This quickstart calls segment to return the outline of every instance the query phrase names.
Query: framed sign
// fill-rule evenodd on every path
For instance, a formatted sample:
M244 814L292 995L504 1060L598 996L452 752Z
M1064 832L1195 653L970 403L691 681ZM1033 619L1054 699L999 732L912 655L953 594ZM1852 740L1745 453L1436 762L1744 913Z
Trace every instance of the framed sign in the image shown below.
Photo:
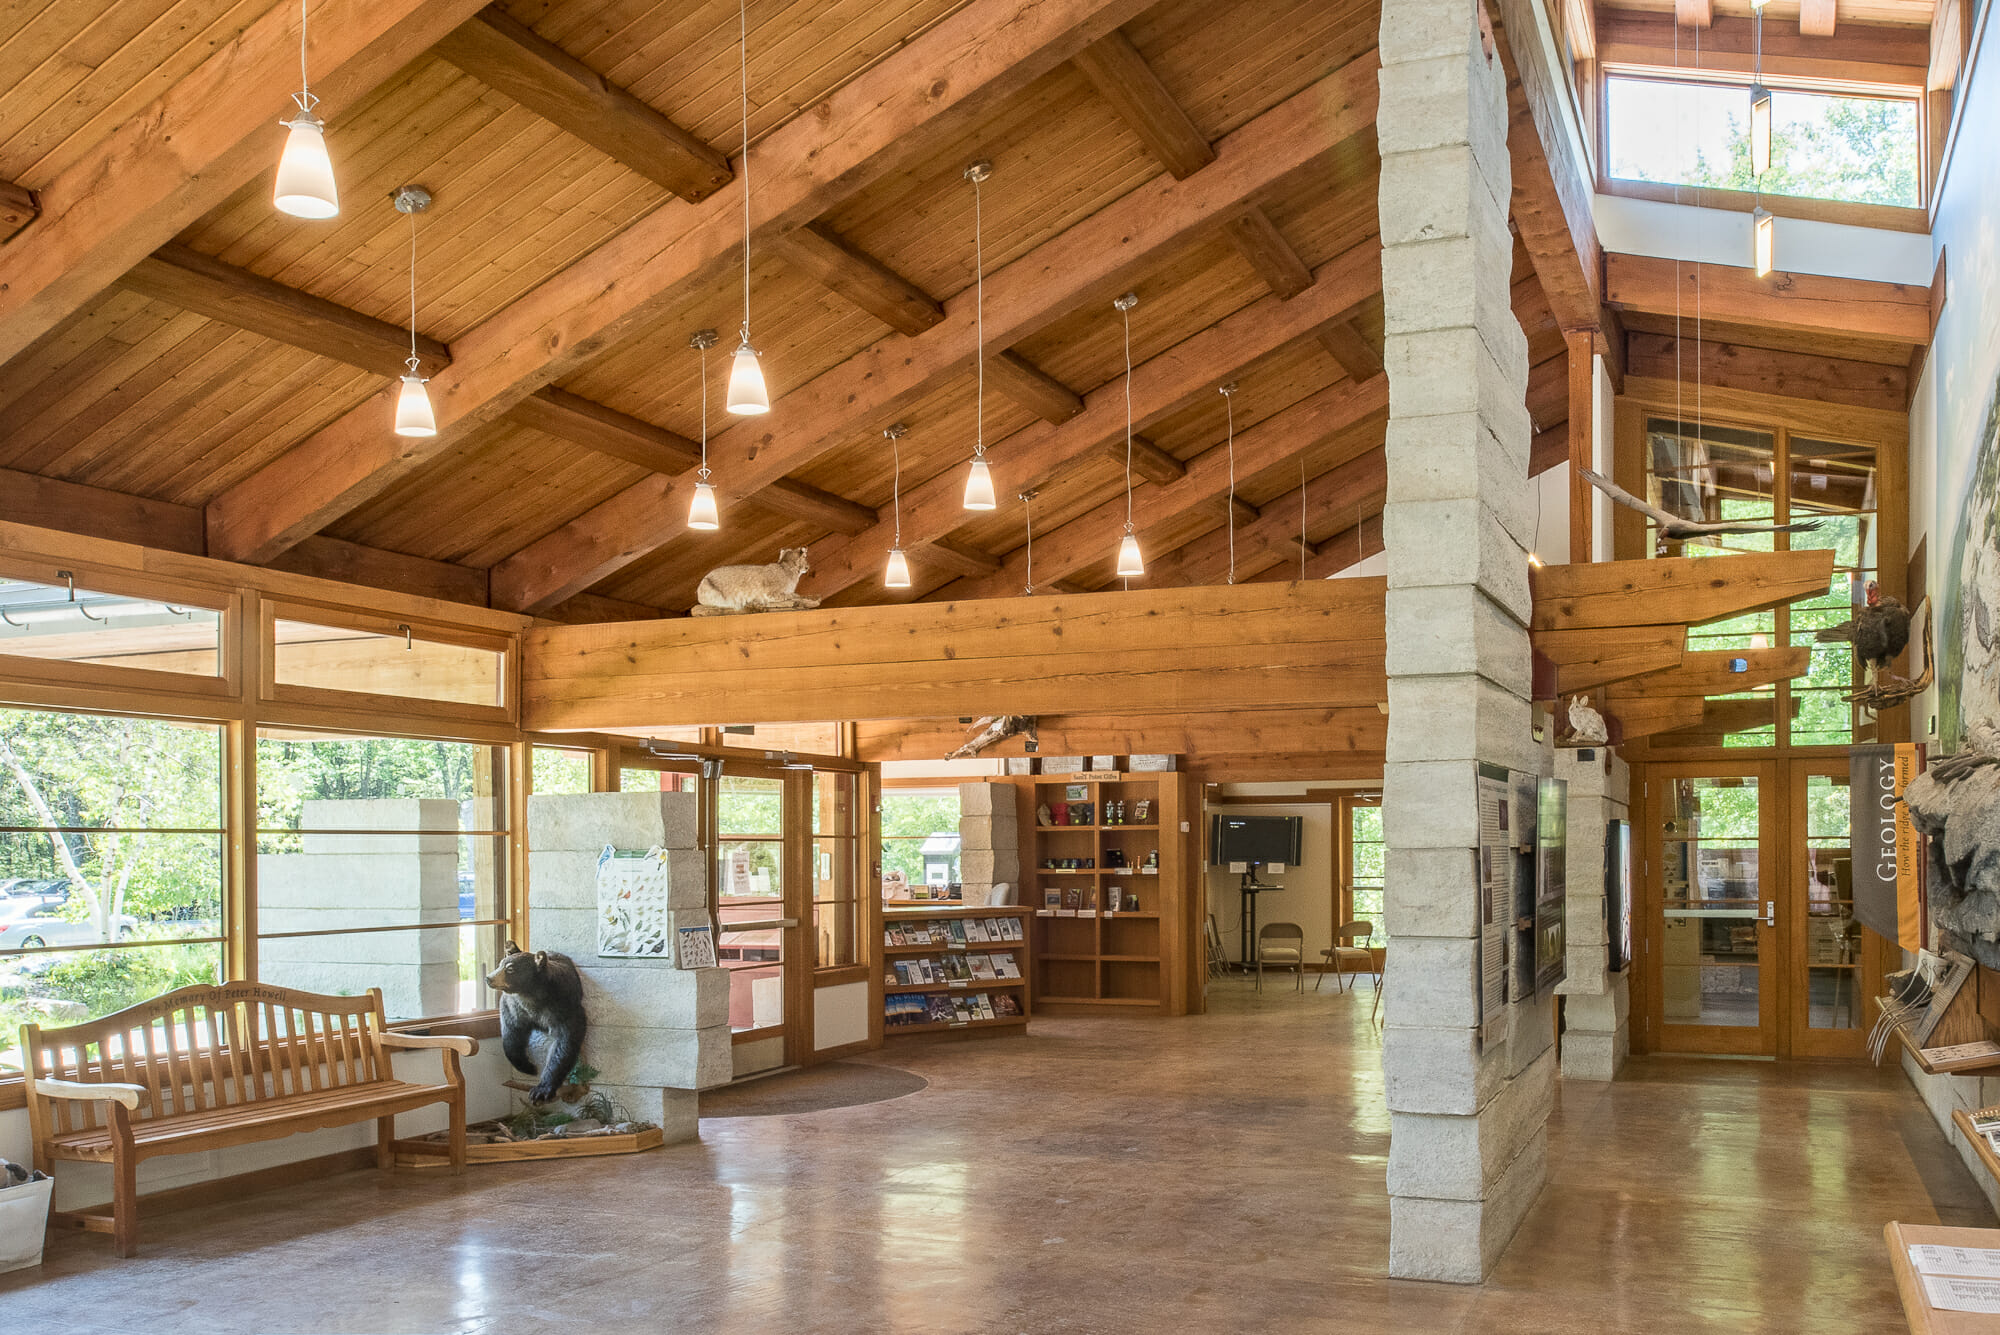
M672 914L669 905L669 883L666 853L656 848L641 852L621 852L607 844L599 855L597 867L597 952L600 957L666 957L671 951Z

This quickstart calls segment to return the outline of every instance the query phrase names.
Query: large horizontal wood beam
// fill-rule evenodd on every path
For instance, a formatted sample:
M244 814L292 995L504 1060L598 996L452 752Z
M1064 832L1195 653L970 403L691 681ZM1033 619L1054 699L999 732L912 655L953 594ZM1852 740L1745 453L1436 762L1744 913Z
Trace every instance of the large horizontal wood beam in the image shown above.
M1778 328L1835 337L1920 345L1930 342L1930 291L1927 287L1778 271L1759 279L1751 269L1709 264L1690 264L1652 257L1607 253L1605 300L1619 307L1661 314L1700 310L1705 320Z
M1379 248L1371 241L1319 267L1313 287L1288 303L1274 296L1256 302L1133 368L1131 402L1134 423L1141 429L1196 401L1262 358L1301 339L1380 291ZM1039 486L1084 455L1115 448L1122 459L1126 390L1121 378L1086 395L1086 411L1060 427L1039 423L1000 442L989 451L1007 485L1001 488L1001 512L1018 513L1017 492ZM846 543L821 545L813 553L814 570L801 583L801 591L825 599L876 575L894 536L894 525L886 522ZM933 540L964 525L962 466L955 467L903 492L901 522L905 542Z
M1626 699L1616 706L1606 705L1605 711L1616 719L1621 743L1628 743L1643 737L1700 725L1703 720L1705 702L1698 697L1668 697Z
M676 292L725 273L741 259L743 232L741 185L736 182L697 204L674 198L453 342L454 362L431 386L440 431L427 440L393 437L378 427L391 402L387 388L212 501L207 516L211 549L239 558L269 556L381 493L415 468L457 446L534 391L567 375L610 344L664 310ZM752 146L757 186L750 200L752 230L770 239L804 225L951 135L1145 8L1149 0L975 0ZM645 522L653 537L613 568L636 559L658 543L660 487ZM574 586L535 601L546 606L580 590Z
M1787 648L1703 651L1686 651L1677 666L1606 686L1606 697L1615 709L1620 701L1648 697L1683 696L1703 697L1748 691L1803 675L1809 669L1810 648L1802 646Z
M1531 631L1578 630L1631 625L1698 624L1759 611L1826 592L1832 580L1834 553L1829 549L1772 553L1742 553L1713 557L1677 557L1547 566L1530 571L1535 600Z
M1114 32L1078 53L1073 62L1174 178L1185 179L1215 160L1215 151L1123 32Z
M283 139L272 123L285 113L298 86L300 13L279 3L266 11L36 191L41 215L0 251L0 364L12 359L186 227L275 164ZM480 8L481 0L323 0L312 15L312 84L337 162L341 151L341 114Z
M1207 235L1244 202L1322 165L1346 137L1372 130L1376 64L1372 51L1238 129L1220 144L1216 163L1183 183L1164 178L1149 182L988 277L983 324L988 348L1010 346L1094 297L1107 301L1153 263ZM770 418L728 429L710 443L717 479L744 495L852 439L858 429L883 427L959 374L975 317L971 292L947 302L948 321L918 339L889 339L843 362L782 399ZM671 533L656 517L681 505L692 479L641 481L495 567L495 597L512 607L530 611L587 588L657 548ZM1012 478L1003 478L1002 493L1018 489Z
M1634 331L1627 336L1628 368L1633 375L1769 394L1887 412L1903 412L1908 404L1909 378L1906 366L1859 361L1737 344L1682 338Z
M1286 750L1257 755L1192 753L1182 755L1180 765L1202 783L1226 783L1263 781L1292 782L1311 780L1345 782L1380 782L1384 774L1385 757L1382 753L1354 752L1309 753Z
M1083 400L1079 395L1017 353L1007 350L988 356L986 364L986 374L994 389L1046 421L1060 424L1082 412Z
M10 240L38 217L40 208L33 191L9 181L0 180L0 244Z
M1913 92L1923 86L1929 61L1928 31L1924 25L1846 23L1834 38L1807 37L1767 18L1762 36L1761 64L1764 75L1905 86ZM1760 61L1753 21L1747 16L1721 16L1702 34L1698 52L1685 31L1677 39L1671 19L1664 14L1601 7L1597 12L1597 59L1603 64L1635 65L1744 74L1754 74Z
M1225 232L1231 242L1273 294L1286 301L1312 286L1312 273L1261 206L1252 206L1226 224Z
M1535 652L1550 660L1557 669L1557 693L1564 695L1590 690L1610 683L1680 666L1687 636L1683 626L1662 625L1537 632L1532 637Z
M911 282L853 246L821 224L811 223L786 235L781 244L787 258L828 289L900 333L914 337L941 323L945 317L943 307Z
M1321 328L1319 338L1322 345L1349 378L1362 382L1382 373L1384 366L1382 351L1361 334L1351 321L1333 321Z
M1518 63L1508 38L1518 30L1531 45L1537 34L1531 0L1501 0L1502 27L1495 38L1508 81L1508 149L1513 174L1509 211L1560 327L1567 331L1599 327L1601 248L1591 215L1593 187L1572 155L1564 121L1566 91L1551 84L1539 59Z
M1381 580L1345 580L1304 584L1025 598L958 604L827 609L727 618L678 618L612 627L541 627L530 632L524 652L524 715L528 728L553 730L746 722L931 718L991 713L1159 713L1370 706L1384 698Z
M661 113L493 5L445 36L432 52L547 121L684 199L698 202L730 182L732 173L728 157L677 125Z
M1374 704L1355 708L1274 710L1250 710L1180 716L1141 714L1056 714L1037 718L1039 752L1052 755L1213 754L1268 753L1281 750L1319 754L1383 751L1388 719ZM964 741L970 729L953 718L869 723L856 725L856 756L864 761L933 760L946 756ZM1027 738L1016 735L991 746L981 756L1025 756Z

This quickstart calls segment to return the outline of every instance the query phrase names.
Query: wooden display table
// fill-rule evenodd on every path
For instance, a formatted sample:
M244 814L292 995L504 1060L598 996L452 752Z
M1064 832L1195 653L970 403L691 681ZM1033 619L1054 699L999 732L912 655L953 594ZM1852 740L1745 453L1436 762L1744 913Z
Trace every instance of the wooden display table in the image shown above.
M2000 1332L2000 1316L1938 1310L1931 1306L1906 1251L1910 1245L1925 1244L1978 1248L2000 1248L2000 1229L1962 1228L1906 1224L1890 1222L1884 1231L1896 1284L1910 1331L1915 1335L1995 1335Z

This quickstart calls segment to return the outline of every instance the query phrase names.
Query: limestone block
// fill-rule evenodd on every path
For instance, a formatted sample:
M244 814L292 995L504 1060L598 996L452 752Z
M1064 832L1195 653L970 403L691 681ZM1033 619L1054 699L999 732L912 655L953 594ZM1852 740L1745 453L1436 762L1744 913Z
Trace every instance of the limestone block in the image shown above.
M456 832L460 827L460 803L451 799L315 799L302 804L300 826L305 833L302 845L306 852L367 853L410 853L443 851L456 853L454 839L426 839L415 831ZM350 830L396 832L361 835L313 835L313 831ZM322 845L319 839L332 841Z
M587 1012L592 1024L620 1028L652 1027L679 1030L696 1029L728 1022L729 984L727 971L719 968L683 970L657 959L651 968L598 968L593 960L582 967Z
M1383 1067L1386 1102L1391 1111L1463 1115L1473 1115L1493 1096L1507 1078L1505 1057L1496 1044L1480 1045L1472 1028L1424 1027L1418 1014L1416 1025L1398 1024L1396 1015L1389 1014L1383 1032ZM1392 955L1401 949L1401 941L1391 945ZM1384 1008L1388 1009L1389 999L1385 993Z
M1525 405L1526 375L1525 337L1510 313L1502 322L1477 328L1445 327L1412 332L1392 332L1385 338L1384 361L1390 375L1392 419L1475 412L1513 456L1525 455L1532 430Z
M726 1023L695 1029L678 1029L593 1025L586 1044L586 1054L608 1083L692 1090L717 1087L733 1079L730 1029Z
M1470 53L1480 42L1472 5L1466 0L1400 0L1383 8L1379 39L1381 60L1387 64Z
M1611 1033L1566 1031L1561 1052L1562 1077L1570 1081L1609 1081L1614 1079L1629 1055L1629 1030L1623 1026Z
M1525 625L1533 614L1526 551L1495 519L1491 510L1476 500L1423 501L1388 504L1383 514L1384 538L1390 552L1387 580L1390 598L1404 588L1467 585L1479 588L1509 615ZM1438 542L1434 536L1445 531L1468 536L1477 541Z
M1017 848L1002 849L962 849L960 859L961 881L989 884L1002 881L1019 883L1021 873L1020 856Z
M1403 762L1392 751L1384 769L1382 813L1385 839L1390 847L1474 848L1478 845L1479 825L1475 801L1475 769L1469 762L1459 760L1440 762Z
M1391 947L1394 962L1385 975L1383 999L1385 1008L1399 1023L1471 1028L1480 1022L1475 987L1478 941L1476 937L1396 937Z
M961 817L1003 814L1011 819L1016 813L1016 790L1011 784L968 782L958 785Z
M1392 938L1406 936L1472 936L1477 932L1479 908L1476 897L1476 855L1471 848L1430 849L1395 845L1386 850L1384 913L1386 929Z
M962 817L959 823L961 850L1012 850L1018 852L1021 846L1020 829L1011 815L1006 821L993 817Z
M529 857L528 905L531 913L540 908L595 908L597 903L597 880L600 849L587 851L533 851ZM706 907L708 859L700 849L677 849L667 853L669 905L676 910Z
M1392 675L1476 673L1501 684L1531 682L1531 641L1524 625L1477 588L1434 586L1398 590L1386 600L1386 671Z
M1533 544L1534 491L1526 482L1530 450L1524 406L1518 414L1509 406L1505 419L1489 419L1472 410L1399 418L1384 435L1389 465L1385 502L1478 499L1486 505L1523 547Z
M1554 1046L1554 1011L1557 1004L1553 993L1541 994L1510 1006L1512 1021L1506 1041L1507 1071L1510 1080L1517 1080L1532 1068L1537 1061L1549 1056Z
M1411 334L1455 326L1488 329L1513 320L1508 267L1480 261L1494 249L1477 236L1461 236L1390 246L1382 251L1386 334ZM1475 222L1475 226L1490 228L1490 235L1501 242L1507 237L1504 215L1495 210L1490 220ZM1484 207L1483 192L1475 192L1475 211Z
M1554 1103L1556 1063L1553 1051L1546 1051L1525 1073L1506 1083L1476 1116L1392 1113L1387 1185L1392 1195L1474 1200L1484 1198L1544 1125Z
M1566 943L1565 964L1565 979L1555 987L1556 994L1572 999L1603 994L1608 990L1608 948L1602 945L1582 947L1572 939Z
M528 798L528 837L531 850L596 852L608 843L622 850L644 850L655 846L667 849L694 849L697 845L697 806L695 793L640 792L571 795L537 794Z
M1523 769L1533 767L1526 749L1533 745L1531 704L1524 697L1476 675L1427 677L1397 676L1388 678L1390 752L1403 762L1482 759Z
M1386 167L1392 155L1450 146L1470 146L1481 184L1499 201L1511 196L1511 173L1506 142L1508 122L1504 86L1497 60L1490 62L1474 49L1385 65L1380 73L1377 121L1378 148Z
M661 1126L667 1145L690 1142L698 1138L699 1094L694 1090L611 1084L600 1081L593 1085L594 1090L606 1094L617 1105L637 1119L654 1122Z
M1572 812L1578 810L1583 802L1604 798L1611 780L1602 762L1603 748L1595 748L1592 760L1580 760L1578 751L1559 751L1556 756L1556 776L1567 781L1570 806Z
M1391 1237L1389 1271L1391 1277L1477 1284L1498 1260L1542 1189L1547 1174L1547 1135L1543 1129L1510 1166L1483 1201L1471 1201L1391 1195Z
M1566 896L1566 939L1569 946L1597 949L1602 955L1608 946L1608 933L1604 916L1604 897L1600 894L1593 896ZM1575 838L1578 828L1573 821L1569 826L1570 837Z

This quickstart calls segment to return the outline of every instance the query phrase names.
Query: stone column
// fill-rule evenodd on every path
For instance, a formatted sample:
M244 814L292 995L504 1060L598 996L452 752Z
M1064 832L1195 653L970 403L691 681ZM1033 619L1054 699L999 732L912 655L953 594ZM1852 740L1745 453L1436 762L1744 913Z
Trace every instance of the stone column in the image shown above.
M1527 543L1532 540L1525 339L1510 309L1509 165L1504 74L1481 27L1477 0L1384 0L1380 42L1379 197L1390 401L1386 513L1388 725L1384 795L1388 952L1383 1059L1391 1132L1391 1276L1476 1283L1498 1258L1545 1180L1546 1122L1554 1091L1551 998L1514 1005L1481 1038L1475 982L1479 956L1475 761L1546 775L1551 759L1532 736Z
M1004 884L1011 888L1013 903L1020 903L1021 868L1016 789L1011 784L971 782L959 784L960 807L961 877L964 905L979 906L989 905L995 885Z
M1560 1071L1565 1079L1611 1081L1629 1056L1629 969L1609 974L1608 935L1605 908L1604 838L1611 821L1629 818L1629 769L1626 762L1602 748L1557 752L1556 774L1568 781L1566 927L1566 979L1556 990L1566 997Z

